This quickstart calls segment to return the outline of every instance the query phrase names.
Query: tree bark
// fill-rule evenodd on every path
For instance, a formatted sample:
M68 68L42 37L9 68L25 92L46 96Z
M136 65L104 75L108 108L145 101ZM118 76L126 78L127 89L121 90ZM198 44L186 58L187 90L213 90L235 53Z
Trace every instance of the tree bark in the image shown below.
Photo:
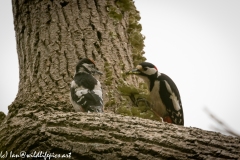
M17 154L24 150L29 154L39 151L57 154L64 154L71 155L71 159L134 159L140 159L144 160L151 159L202 159L240 159L240 138L236 137L222 135L222 134L203 130L196 128L186 128L181 126L133 117L119 115L108 113L101 114L93 113L81 113L54 111L50 112L39 111L37 107L34 111L26 111L4 122L0 129L1 137L0 139L1 143L0 147L2 151L12 151Z
M20 78L18 94L14 102L9 108L9 113L22 106L42 106L47 104L60 109L70 111L72 107L69 100L69 86L75 71L75 67L80 58L86 57L94 59L98 68L105 73L100 79L104 92L103 98L105 103L106 109L114 111L117 106L121 105L120 96L116 89L121 83L136 84L137 80L133 77L124 78L123 73L133 67L133 62L137 62L144 59L142 50L143 46L143 37L140 33L141 28L138 23L139 15L132 1L126 0L120 0L116 1L110 0L63 0L59 1L55 0L12 0L15 29L16 33L17 51L19 59L19 66Z
M240 141L238 137L225 136L218 133L205 131L195 128L189 128L133 117L117 115L111 112L126 104L117 89L120 85L135 85L139 82L133 77L125 77L123 73L141 61L144 61L143 42L144 38L141 34L141 25L137 23L140 18L132 0L33 0L12 0L19 66L20 81L18 94L15 100L9 107L9 112L6 117L2 114L0 118L0 158L13 159L9 155L20 156L21 151L25 151L29 156L35 152L39 156L43 156L45 152L68 156L69 159L194 159L239 159L240 153ZM103 87L105 111L112 113L99 114L95 113L75 113L70 103L69 96L69 85L72 80L76 63L80 57L89 57L96 61L97 67L105 73L100 79Z

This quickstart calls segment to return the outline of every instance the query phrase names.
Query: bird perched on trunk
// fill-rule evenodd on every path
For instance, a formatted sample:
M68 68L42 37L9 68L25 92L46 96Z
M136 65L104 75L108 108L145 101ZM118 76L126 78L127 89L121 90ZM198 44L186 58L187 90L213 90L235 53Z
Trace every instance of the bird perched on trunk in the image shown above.
M71 83L70 94L70 99L72 104L74 108L77 112L103 112L103 106L102 91L100 82L92 75L97 74L102 74L96 67L94 62L88 58L83 58L78 62L73 80Z
M182 106L179 92L177 87L171 78L169 77L165 74L158 72L157 68L152 64L147 62L143 62L136 66L136 69L134 69L128 72L128 74L134 74L139 76L148 84L150 92L150 101L153 110L158 116L162 117L164 122L173 123L179 125L184 125L184 121L183 110Z

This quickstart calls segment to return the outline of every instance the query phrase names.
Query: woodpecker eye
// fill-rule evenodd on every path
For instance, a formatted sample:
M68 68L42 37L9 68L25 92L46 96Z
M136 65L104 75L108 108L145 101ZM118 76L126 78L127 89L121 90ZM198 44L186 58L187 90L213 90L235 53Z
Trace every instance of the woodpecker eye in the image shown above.
M149 68L147 67L143 68L143 70L145 71Z

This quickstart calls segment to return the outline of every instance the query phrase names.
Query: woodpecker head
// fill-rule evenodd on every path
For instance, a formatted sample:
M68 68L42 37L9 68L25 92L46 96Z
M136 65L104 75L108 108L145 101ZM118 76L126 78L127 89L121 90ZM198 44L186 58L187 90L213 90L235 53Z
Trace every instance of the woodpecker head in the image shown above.
M76 73L80 72L84 72L84 71L90 74L94 74L96 73L102 75L102 74L96 67L94 61L90 60L92 59L87 58L83 58L82 60L81 58L76 67Z
M140 64L136 66L136 68L128 72L128 74L133 74L146 77L155 77L155 76L157 77L158 70L157 70L156 66L155 66L152 64L148 62L144 62L140 63Z

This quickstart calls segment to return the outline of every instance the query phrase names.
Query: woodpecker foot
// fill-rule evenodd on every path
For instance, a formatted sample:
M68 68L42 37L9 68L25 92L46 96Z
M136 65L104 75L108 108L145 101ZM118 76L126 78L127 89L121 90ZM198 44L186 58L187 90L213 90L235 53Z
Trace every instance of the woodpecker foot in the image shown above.
M135 101L136 107L137 105L138 107L140 102L144 102L145 106L150 107L151 109L150 104L145 98L140 97L136 99Z

